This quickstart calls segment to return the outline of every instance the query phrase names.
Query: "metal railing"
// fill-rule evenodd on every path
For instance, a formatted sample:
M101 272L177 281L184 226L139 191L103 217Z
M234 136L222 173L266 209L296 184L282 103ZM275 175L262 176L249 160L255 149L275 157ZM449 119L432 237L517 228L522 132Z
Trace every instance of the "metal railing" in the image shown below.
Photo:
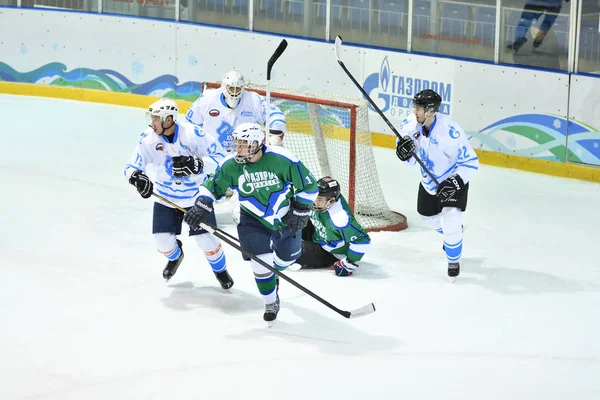
M113 14L122 14L153 18L207 23L217 26L233 26L256 30L268 32L309 37L330 41L336 33L351 33L351 42L412 51L423 51L432 53L490 61L495 63L506 62L511 57L506 45L514 41L519 22L514 20L524 9L505 5L506 0L482 0L471 2L462 1L380 0L16 0L16 7L54 8ZM562 60L561 69L571 72L579 72L585 63L584 72L600 71L600 37L598 20L600 12L582 13L583 0L573 0L566 3L550 31L553 41L558 43L557 56ZM15 6L15 0L0 0L0 5ZM422 44L427 40L432 41L429 46ZM470 56L469 50L475 49Z

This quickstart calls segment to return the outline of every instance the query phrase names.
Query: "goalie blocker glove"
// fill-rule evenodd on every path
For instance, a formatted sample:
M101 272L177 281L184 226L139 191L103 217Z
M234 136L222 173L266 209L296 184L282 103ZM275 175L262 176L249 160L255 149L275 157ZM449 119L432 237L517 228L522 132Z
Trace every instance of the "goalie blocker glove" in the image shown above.
M410 136L405 136L398 141L396 149L396 154L398 158L402 161L408 161L412 156L415 149L415 144Z
M461 192L465 185L460 175L456 174L449 177L440 184L437 191L437 195L440 200L440 203L444 206L451 206L457 202Z
M135 186L140 195L145 199L149 198L152 194L153 190L153 184L145 173L140 170L135 170L132 174L129 180L129 183L134 186Z
M358 267L358 265L351 262L347 260L338 260L329 268L334 270L336 275L339 276L350 276Z
M184 216L184 221L193 229L198 229L202 223L206 222L213 211L213 202L206 198L202 197L198 197L195 202L195 204Z
M302 230L308 223L310 212L307 206L302 205L291 200L288 213L288 227L290 232L294 233Z
M191 175L197 175L202 171L203 167L203 159L190 156L173 156L173 176L178 177L183 177Z

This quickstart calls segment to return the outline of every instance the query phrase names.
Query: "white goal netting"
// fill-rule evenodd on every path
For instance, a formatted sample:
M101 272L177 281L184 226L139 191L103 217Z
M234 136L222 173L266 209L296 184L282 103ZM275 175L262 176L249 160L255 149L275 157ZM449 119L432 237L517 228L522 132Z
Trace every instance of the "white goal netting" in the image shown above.
M359 98L346 98L339 96L271 86L271 103L277 105L286 116L287 131L284 141L284 147L292 151L311 171L317 179L328 175L339 181L343 194L361 225L370 231L407 229L406 218L401 214L391 211L387 205L379 182L368 119L368 102ZM266 86L252 83L246 88L265 95ZM214 88L221 84L210 83L207 87Z

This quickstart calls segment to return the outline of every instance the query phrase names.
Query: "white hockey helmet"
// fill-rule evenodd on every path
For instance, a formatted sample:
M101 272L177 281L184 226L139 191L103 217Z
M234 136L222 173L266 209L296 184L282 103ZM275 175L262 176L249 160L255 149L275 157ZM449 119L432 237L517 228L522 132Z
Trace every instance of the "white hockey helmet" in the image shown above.
M221 86L224 90L225 100L229 107L233 108L237 107L237 106L245 88L246 84L245 80L243 76L240 72L236 70L232 70L224 75L222 81L222 86Z
M234 150L234 158L239 163L246 163L265 146L266 139L266 135L262 126L256 123L247 122L239 125L233 130Z
M148 125L154 129L151 124L153 117L160 117L160 120L163 131L172 127L172 125L165 127L164 124L165 121L168 116L172 116L173 125L177 119L178 111L178 105L173 100L167 99L160 99L149 106L146 115Z

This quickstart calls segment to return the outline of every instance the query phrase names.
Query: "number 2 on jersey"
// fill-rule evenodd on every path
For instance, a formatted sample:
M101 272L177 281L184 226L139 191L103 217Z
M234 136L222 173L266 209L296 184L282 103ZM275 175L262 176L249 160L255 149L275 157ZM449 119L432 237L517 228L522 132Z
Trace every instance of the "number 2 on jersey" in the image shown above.
M466 146L462 146L464 147L458 149L458 154L457 159L460 160L465 160L469 158L470 156L471 155L466 152L468 151Z

